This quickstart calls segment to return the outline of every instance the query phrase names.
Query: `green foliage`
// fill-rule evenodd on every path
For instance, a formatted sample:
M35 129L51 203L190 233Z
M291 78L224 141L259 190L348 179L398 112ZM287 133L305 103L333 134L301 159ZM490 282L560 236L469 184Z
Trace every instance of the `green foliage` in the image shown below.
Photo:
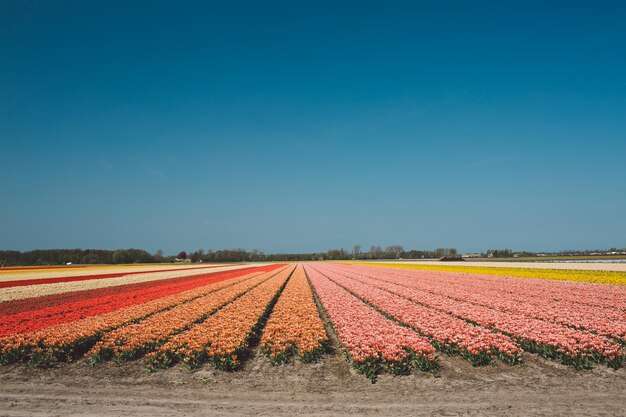
M149 263L162 261L144 250L132 249L107 250L87 249L63 249L35 250L26 252L12 251L0 251L0 266L37 265L62 265L67 263L78 264L109 264L132 263Z

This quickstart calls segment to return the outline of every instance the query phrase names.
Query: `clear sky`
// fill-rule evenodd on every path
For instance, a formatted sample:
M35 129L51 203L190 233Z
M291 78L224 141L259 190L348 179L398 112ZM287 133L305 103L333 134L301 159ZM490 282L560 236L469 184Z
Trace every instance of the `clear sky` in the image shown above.
M135 247L172 253L182 250L240 247L271 252L305 252L340 247L401 244L406 248L456 247L465 252L499 247L538 250L626 247L626 2L583 2L392 2L168 2L0 1L0 249Z

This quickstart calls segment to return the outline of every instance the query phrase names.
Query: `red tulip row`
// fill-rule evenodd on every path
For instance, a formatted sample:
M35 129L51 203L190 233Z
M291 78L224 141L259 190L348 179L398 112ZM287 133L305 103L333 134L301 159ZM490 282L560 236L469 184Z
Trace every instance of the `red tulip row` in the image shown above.
M109 331L130 322L137 321L157 312L197 298L248 279L259 274L255 273L249 275L220 282L162 297L143 303L121 308L115 311L89 317L79 320L50 327L26 334L17 333L6 336L0 338L0 363L7 363L28 360L34 365L46 366L58 361L69 361L83 354L97 342L104 332Z
M108 313L122 308L147 302L152 300L184 291L252 273L260 273L277 268L276 264L267 267L255 268L249 268L181 278L176 278L173 282L167 281L151 285L127 286L119 286L103 289L95 290L86 294L78 292L66 302L68 298L56 300L56 296L48 297L43 297L50 307L43 307L36 310L31 310L13 313L10 304L15 303L22 305L22 300L0 304L5 307L4 312L9 311L0 316L0 337L15 333L20 333L24 334L88 317ZM37 305L39 300L35 299L30 302Z
M282 271L223 308L203 322L194 326L187 330L172 337L156 350L146 355L146 367L151 370L168 367L178 362L182 362L193 368L208 361L218 368L228 370L234 370L240 365L242 356L247 352L250 341L256 336L274 303L294 268L290 267Z
M300 264L294 272L278 301L263 331L261 342L262 349L269 357L272 363L286 362L291 356L296 355L304 362L309 362L318 358L324 350L328 340L323 323L320 319L312 293L303 268Z
M434 370L437 366L437 360L433 346L426 339L415 332L388 319L360 300L327 278L308 264L305 268L324 309L327 313L340 342L343 346L347 359L352 362L355 369L374 381L381 367L385 367L389 372L399 374L408 372L414 367L424 370Z
M158 313L136 323L130 323L104 334L101 340L87 353L92 363L107 359L113 358L118 361L135 359L152 350L163 343L172 335L182 331L196 323L203 320L220 308L280 272L272 271L237 283L233 285Z
M623 364L623 352L620 346L610 339L595 334L540 320L519 314L507 313L482 306L436 294L406 285L406 280L390 277L387 270L373 268L365 274L360 271L346 272L346 267L339 267L347 276L388 291L430 308L436 309L476 324L507 334L517 341L524 350L537 353L547 358L558 359L577 368L589 368L594 363L607 363L609 367L618 368Z
M267 265L259 267L251 267L234 270L181 276L159 280L154 280L128 284L124 284L85 290L61 293L4 302L0 303L0 317L15 314L38 310L54 306L58 307L65 304L95 299L118 294L123 294L130 291L141 290L140 294L154 287L170 288L173 292L187 290L212 282L207 280L221 280L244 275L256 271L269 271L275 269L281 265Z
M445 313L422 306L402 297L379 288L348 277L331 267L318 267L320 271L333 281L356 295L385 314L406 325L410 326L429 339L436 348L449 354L459 354L475 366L492 364L495 358L499 357L504 361L510 364L515 364L519 362L522 349L509 337L469 323Z

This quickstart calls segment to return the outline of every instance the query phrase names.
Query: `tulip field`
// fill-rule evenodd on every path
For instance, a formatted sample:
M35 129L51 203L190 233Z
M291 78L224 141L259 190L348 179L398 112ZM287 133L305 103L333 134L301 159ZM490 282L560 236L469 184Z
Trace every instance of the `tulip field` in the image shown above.
M381 373L396 375L424 372L437 373L445 371L444 357L456 357L474 367L485 366L509 367L522 366L531 355L578 369L589 369L600 365L615 369L623 366L626 349L626 285L599 283L597 274L591 274L588 282L580 282L584 272L574 271L575 279L548 279L544 272L535 277L503 275L502 271L492 273L486 268L471 272L430 268L400 268L379 264L310 262L304 264L168 265L105 267L0 268L0 365L24 363L44 368L77 361L95 370L104 362L138 362L148 372L158 372L181 364L193 369L206 366L228 371L240 370L252 354L263 355L272 366L298 361L304 365L325 360L331 355L342 354L345 364L374 382Z

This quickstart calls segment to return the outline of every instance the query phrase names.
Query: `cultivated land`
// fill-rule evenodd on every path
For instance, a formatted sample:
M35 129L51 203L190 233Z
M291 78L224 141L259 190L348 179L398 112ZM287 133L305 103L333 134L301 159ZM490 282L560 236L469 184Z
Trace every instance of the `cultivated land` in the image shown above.
M466 267L470 266L477 267L512 268L535 269L579 270L588 271L611 271L626 272L626 262L577 262L573 261L569 262L534 262L512 261L464 261L458 262L452 261L443 263L435 260L426 261L414 260L402 260L398 261L390 260L381 260L379 261L359 261L365 263L369 263L373 262L378 263L417 265L457 266Z
M579 282L586 273L591 281L616 280L616 276L578 271L556 270L552 275L536 270L537 277L524 278L501 274L506 268L473 270L435 269L358 264L312 263L221 266L213 265L175 266L173 271L160 265L88 268L55 268L32 275L30 280L6 279L0 289L0 363L0 415L70 415L83 414L136 415L283 415L306 414L329 415L623 415L626 411L626 374L623 368L626 336L626 285ZM9 299L5 294L19 290L29 297ZM46 288L67 289L49 293ZM32 274L26 269L13 274Z
M314 364L292 363L275 367L257 347L242 369L235 372L218 371L207 364L192 372L183 364L159 372L147 373L139 361L117 364L109 361L93 369L83 363L61 364L59 368L41 369L13 365L0 368L0 415L21 416L46 415L92 415L167 416L203 415L222 416L262 415L275 416L313 415L334 416L362 415L367 416L452 416L456 415L485 416L624 416L625 373L601 367L584 372L532 355L523 366L472 367L467 361L455 356L441 358L442 370L438 378L426 372L397 377L385 374L374 385L350 368L339 353L333 351Z
M133 264L129 265L91 265L85 266L81 265L65 267L14 267L0 268L0 282L16 280L46 279L58 277L67 277L93 275L108 274L125 274L155 271L173 271L192 270L224 267L230 269L234 265L220 264L201 265L193 264Z

